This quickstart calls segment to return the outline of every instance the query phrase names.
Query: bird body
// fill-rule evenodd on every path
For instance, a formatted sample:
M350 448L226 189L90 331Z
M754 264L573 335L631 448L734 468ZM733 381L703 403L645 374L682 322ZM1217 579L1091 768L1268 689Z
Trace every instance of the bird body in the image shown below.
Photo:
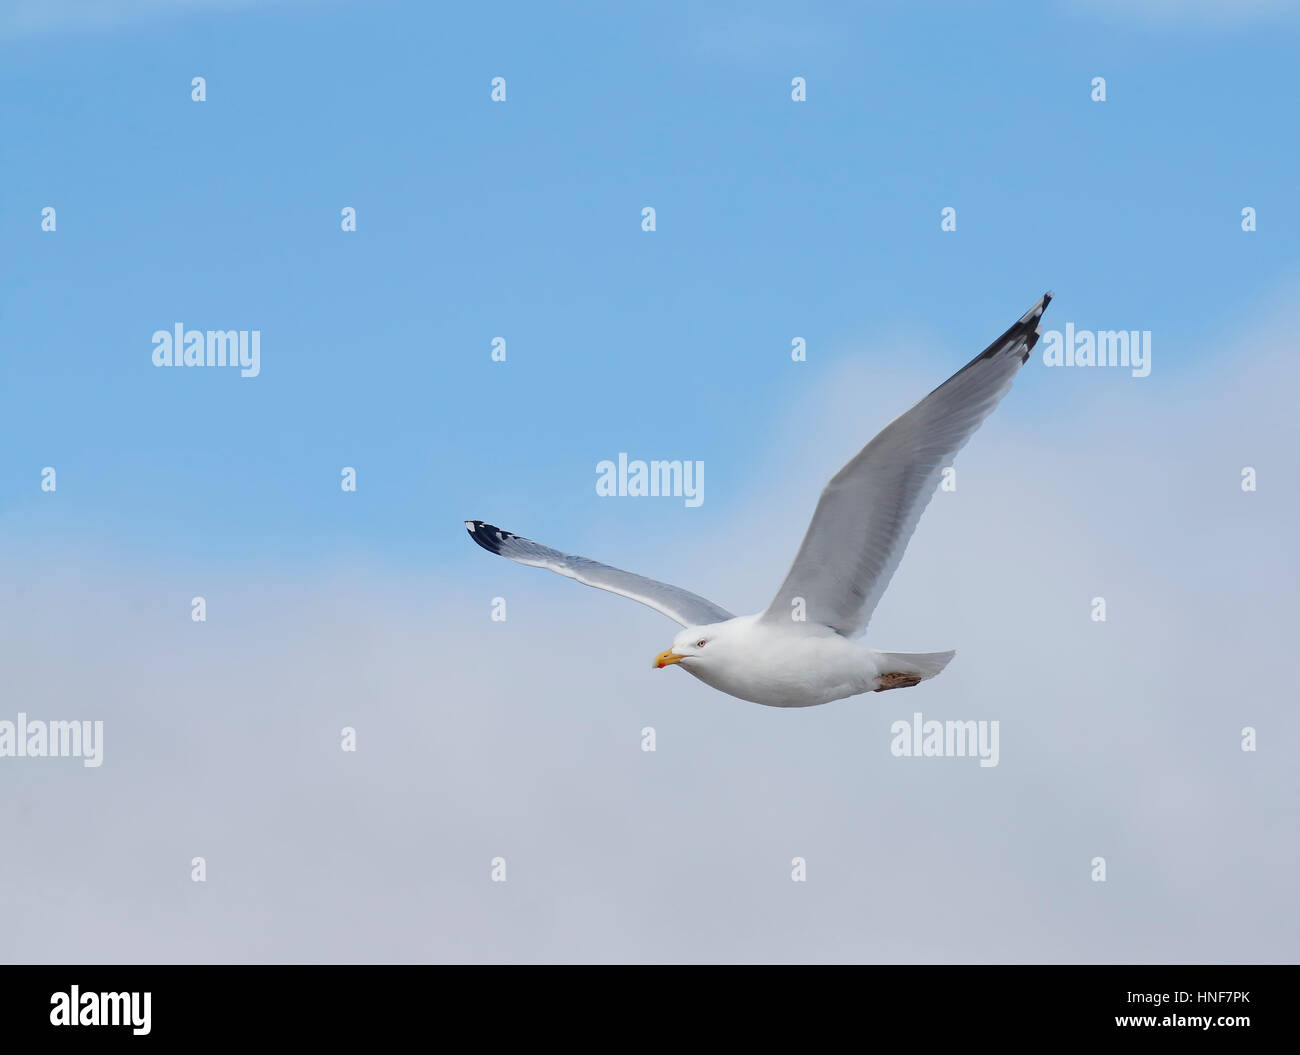
M810 707L857 694L913 685L939 672L955 653L910 654L877 652L820 624L794 621L788 626L762 620L762 613L738 617L710 626L687 628L677 635L671 648L655 658L656 668L676 664L710 686L737 698L773 707Z
M760 614L739 617L709 626L688 629L678 634L667 653L681 658L656 657L656 668L676 663L709 686L741 699L770 706L783 707L811 706L875 689L878 671L870 650L820 624L794 623L787 627L763 622Z
M655 657L654 667L678 666L715 689L744 700L775 707L808 707L867 692L911 687L940 673L955 653L882 653L853 640L865 629L947 464L1003 397L1038 339L1040 319L1053 295L1049 292L983 352L879 433L827 484L792 566L771 604L761 613L737 617L712 602L677 587L559 551L477 520L464 522L474 541L484 548L522 564L541 567L648 605L684 626L669 648Z

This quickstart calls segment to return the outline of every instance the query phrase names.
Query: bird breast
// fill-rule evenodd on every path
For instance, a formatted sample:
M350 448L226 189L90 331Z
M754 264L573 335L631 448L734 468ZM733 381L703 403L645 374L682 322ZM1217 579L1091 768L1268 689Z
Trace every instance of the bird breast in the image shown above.
M870 651L825 628L773 628L761 623L745 627L729 640L715 642L722 646L696 663L683 663L683 668L711 687L748 701L775 707L808 707L868 691L874 686L877 673Z

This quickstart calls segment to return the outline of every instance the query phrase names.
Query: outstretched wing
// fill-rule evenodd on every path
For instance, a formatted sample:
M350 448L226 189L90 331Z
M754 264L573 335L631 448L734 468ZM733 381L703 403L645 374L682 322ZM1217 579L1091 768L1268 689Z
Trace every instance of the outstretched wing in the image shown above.
M589 586L615 593L646 605L684 626L708 625L733 618L731 613L707 600L681 588L608 566L581 556L569 555L479 521L465 521L471 539L489 551L522 564L548 569Z
M1049 292L982 353L878 434L826 486L790 572L762 619L766 621L789 621L794 597L804 598L806 620L826 625L848 637L864 628L897 567L944 468L1004 396L1039 338L1038 323L1053 295Z

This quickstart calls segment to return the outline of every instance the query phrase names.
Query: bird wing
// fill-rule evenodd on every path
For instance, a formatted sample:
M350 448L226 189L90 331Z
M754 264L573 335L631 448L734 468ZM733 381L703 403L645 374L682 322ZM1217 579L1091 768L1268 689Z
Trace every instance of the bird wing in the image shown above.
M826 625L848 637L864 628L897 567L944 468L1005 395L1039 337L1038 323L1053 295L1049 292L1009 329L958 372L886 427L833 477L824 490L803 541L784 583L761 620L789 622L795 598L803 598L806 620Z
M569 555L480 521L466 521L465 525L472 539L488 551L522 564L547 569L587 585L632 599L658 611L683 626L707 625L734 618L731 613L707 600L681 588L608 566L581 556Z

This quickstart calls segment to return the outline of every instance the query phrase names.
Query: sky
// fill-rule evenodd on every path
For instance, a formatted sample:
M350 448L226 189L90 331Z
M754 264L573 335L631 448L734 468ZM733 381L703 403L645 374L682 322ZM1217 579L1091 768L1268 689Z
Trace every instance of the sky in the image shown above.
M103 721L103 760L0 757L0 899L17 909L0 939L3 962L1295 962L1300 933L1291 894L1300 878L1293 652L1296 628L1297 146L1289 127L1300 5L1278 2L493 5L21 0L0 12L0 357L0 718ZM956 463L956 490L936 495L866 635L873 648L958 652L943 676L914 689L789 712L742 703L650 662L679 629L649 609L487 555L464 536L467 517L687 587L738 613L764 609L783 577L824 483L873 434L968 360L1052 288L1044 329L1149 333L1150 370L1049 366L1038 353ZM1000 762L894 756L890 725L914 716L1000 722ZM597 464L620 456L704 463L704 501L597 494ZM174 328L259 332L259 369L156 367L154 336Z

